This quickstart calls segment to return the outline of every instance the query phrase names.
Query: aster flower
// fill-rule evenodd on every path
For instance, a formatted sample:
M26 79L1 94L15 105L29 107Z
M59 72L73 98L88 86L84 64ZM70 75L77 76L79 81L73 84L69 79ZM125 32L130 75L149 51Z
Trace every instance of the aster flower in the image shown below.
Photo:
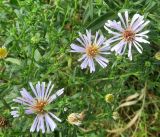
M90 69L90 73L94 72L95 71L95 67L94 60L96 60L100 65L100 66L104 68L107 67L109 60L102 56L102 54L110 54L110 52L108 52L110 49L109 45L107 44L108 43L104 44L106 40L104 36L99 34L99 32L96 32L96 36L95 37L91 35L91 31L86 30L86 34L83 34L79 33L80 38L77 38L77 40L79 43L78 45L76 44L72 44L70 45L72 49L71 52L78 52L83 54L81 58L77 61L82 61L81 68L82 69L87 68L87 65ZM80 43L81 46L79 46Z
M118 42L116 45L111 48L111 51L115 51L117 55L123 55L125 51L126 47L128 47L128 56L131 61L132 59L132 55L131 50L133 46L137 49L139 53L142 53L143 48L142 47L140 44L141 43L147 43L149 44L150 42L146 40L148 38L147 33L150 31L148 30L142 31L144 28L149 22L150 21L144 21L144 16L138 15L140 14L136 14L131 18L133 19L129 20L128 13L128 11L126 11L124 16L126 17L124 19L121 14L122 13L118 13L119 19L120 17L120 22L116 22L115 20L111 21L112 20L108 20L107 24L106 22L104 27L108 32L109 33L115 35L106 42L112 43L113 42ZM114 31L110 30L113 29Z
M26 114L35 114L37 115L30 129L30 132L34 132L36 130L38 133L41 129L42 131L42 133L53 131L57 126L53 119L55 119L60 122L61 122L61 120L51 112L48 111L44 108L47 106L52 102L59 96L62 94L63 94L64 90L63 88L59 90L54 94L51 95L51 92L54 86L53 84L52 86L50 81L46 89L45 88L45 82L40 83L40 82L37 83L35 89L33 86L31 82L30 81L30 86L35 97L32 97L30 93L24 88L20 91L22 97L17 97L14 101L23 105L24 105L25 113ZM19 115L17 107L16 110L11 112L11 115L13 115L13 117L18 117ZM45 127L46 125L46 129Z
M11 109L14 111L11 111L11 115L15 118L20 116L19 111L20 111L19 107L12 107Z
M3 48L0 48L0 59L2 59L6 57L7 57L7 55L8 53L6 48L5 47L1 47Z

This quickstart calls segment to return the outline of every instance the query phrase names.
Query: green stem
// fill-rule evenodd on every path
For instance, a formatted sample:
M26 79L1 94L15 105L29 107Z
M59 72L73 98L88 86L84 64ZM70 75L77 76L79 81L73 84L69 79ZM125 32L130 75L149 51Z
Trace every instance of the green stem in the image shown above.
M40 137L43 137L43 135L41 131L40 132Z

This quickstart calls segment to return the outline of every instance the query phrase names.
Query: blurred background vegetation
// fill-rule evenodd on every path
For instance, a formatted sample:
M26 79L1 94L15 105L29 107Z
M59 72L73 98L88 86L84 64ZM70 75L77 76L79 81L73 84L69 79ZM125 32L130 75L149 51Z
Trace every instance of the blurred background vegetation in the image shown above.
M118 136L123 137L160 137L160 60L156 59L155 55L160 49L160 0L38 0L0 0L0 47L5 46L8 51L8 56L4 59L0 59L0 121L3 121L0 127L0 136L5 137L34 137L38 136L53 137L114 137ZM150 20L149 31L150 29L149 37L150 45L144 45L143 54L138 54L136 50L133 50L133 61L129 61L126 57L112 55L109 57L110 61L109 65L106 69L102 69L97 65L96 73L90 74L88 69L81 71L77 55L70 53L70 45L78 36L78 32L85 32L85 29L90 29L94 32L100 29L108 39L109 36L103 27L105 22L109 19L118 19L117 12L122 12L129 10L131 16L136 13L144 15L147 20ZM58 129L53 133L43 135L40 133L30 133L29 130L34 117L23 116L18 119L13 119L10 113L11 107L17 105L12 102L12 99L19 95L19 92L23 86L30 91L28 84L29 80L35 84L38 80L48 82L50 79L55 85L55 90L64 87L65 91L64 96L58 99L53 105L53 110L63 121L58 124ZM80 113L84 110L85 116L80 127L67 123L67 116L72 113ZM105 94L111 94L115 97L111 103L105 101ZM112 116L116 113L116 117Z

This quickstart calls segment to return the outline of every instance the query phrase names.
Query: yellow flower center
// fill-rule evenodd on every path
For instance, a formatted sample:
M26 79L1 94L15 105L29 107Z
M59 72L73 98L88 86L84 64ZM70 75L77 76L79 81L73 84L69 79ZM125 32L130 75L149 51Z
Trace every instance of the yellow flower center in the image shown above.
M35 104L32 108L36 113L44 113L45 112L44 108L47 104L47 102L45 101L40 100L40 101L37 100Z
M0 59L5 58L6 57L8 53L7 54L7 49L5 48L0 48Z
M132 30L128 29L123 32L123 37L125 41L129 42L134 40L135 36L135 34Z
M160 60L160 51L155 54L155 58L158 60Z
M86 54L90 57L95 57L99 52L98 46L93 44L94 45L89 45L86 49Z
M106 102L110 103L113 102L114 98L113 94L107 94L105 97Z

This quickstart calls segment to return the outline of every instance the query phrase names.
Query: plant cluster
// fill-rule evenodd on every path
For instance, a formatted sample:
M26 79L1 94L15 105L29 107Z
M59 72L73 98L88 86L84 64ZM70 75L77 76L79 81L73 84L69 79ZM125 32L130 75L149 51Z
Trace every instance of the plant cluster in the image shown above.
M38 136L53 137L105 137L120 136L131 137L146 137L153 136L158 137L160 132L160 96L160 66L160 45L160 27L159 8L160 4L159 0L91 0L11 0L7 1L0 1L0 113L0 136L5 137L34 137ZM53 93L53 88L57 91Z

